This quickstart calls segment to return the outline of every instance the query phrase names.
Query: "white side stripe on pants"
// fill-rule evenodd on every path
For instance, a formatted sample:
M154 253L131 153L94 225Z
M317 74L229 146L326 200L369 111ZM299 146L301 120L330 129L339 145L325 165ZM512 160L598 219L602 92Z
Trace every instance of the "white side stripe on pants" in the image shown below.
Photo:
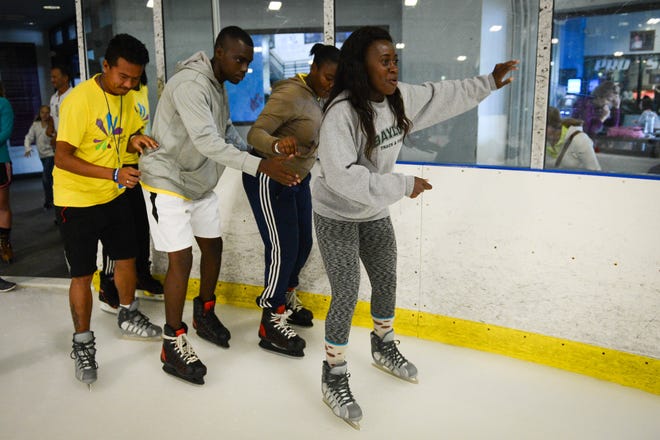
M265 219L271 244L271 262L269 268L269 275L265 289L261 297L261 306L266 305L263 303L274 296L276 287L279 280L279 272L281 264L281 256L279 238L274 215L271 203L269 182L270 178L264 174L259 175L259 194L261 209Z

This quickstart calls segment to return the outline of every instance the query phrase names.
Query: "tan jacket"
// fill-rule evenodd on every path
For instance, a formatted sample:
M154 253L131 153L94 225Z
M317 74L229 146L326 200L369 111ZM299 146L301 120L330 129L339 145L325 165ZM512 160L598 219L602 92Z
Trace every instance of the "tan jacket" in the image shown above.
M262 112L249 131L247 139L260 156L267 158L277 156L272 150L273 143L277 140L291 135L296 138L302 157L296 157L291 162L291 167L303 178L307 175L315 162L318 143L318 136L322 115L321 101L304 81L305 75L299 75L295 77L280 81L275 84L271 95Z

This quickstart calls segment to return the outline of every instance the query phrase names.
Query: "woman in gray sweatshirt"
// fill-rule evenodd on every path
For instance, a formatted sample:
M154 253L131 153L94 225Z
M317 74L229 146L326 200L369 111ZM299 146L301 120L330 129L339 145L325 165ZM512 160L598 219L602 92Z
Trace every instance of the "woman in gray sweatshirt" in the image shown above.
M432 187L424 178L393 172L403 140L408 133L425 128L462 113L474 107L494 90L510 83L512 79L504 77L516 67L517 60L497 65L491 74L468 79L411 85L398 82L398 60L390 35L379 27L363 27L351 34L342 47L334 86L326 107L319 138L319 158L321 172L312 189L314 220L318 243L332 290L332 299L326 320L325 337L326 359L323 363L322 382L323 399L337 415L356 428L363 415L349 388L345 353L360 283L360 259L364 265L372 285L371 308L374 330L371 334L372 355L376 366L398 377L413 382L417 381L417 368L399 352L393 330L396 283L396 244L388 206L406 196L413 198Z

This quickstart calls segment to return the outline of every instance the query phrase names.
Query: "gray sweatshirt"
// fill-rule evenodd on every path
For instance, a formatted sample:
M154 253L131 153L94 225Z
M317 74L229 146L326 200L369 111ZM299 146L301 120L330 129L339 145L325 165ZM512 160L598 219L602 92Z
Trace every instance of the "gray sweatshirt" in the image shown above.
M345 92L337 97L328 109L321 124L318 151L321 171L312 188L313 210L322 216L337 220L362 222L381 219L389 215L389 206L402 198L411 194L414 186L414 176L394 173L393 170L403 142L403 131L397 126L396 118L387 101L371 103L375 113L376 148L372 151L370 161L365 155L366 138L360 128L358 116L348 101ZM420 85L398 84L403 100L406 114L413 124L412 131L420 130L460 114L476 106L496 88L492 74L468 79L426 83Z
M167 83L160 98L153 121L152 136L160 145L157 150L147 152L140 159L141 180L149 190L170 192L192 200L199 199L214 189L226 166L237 169L256 176L260 159L227 142L225 138L232 133L229 117L228 99L224 86L215 78L209 58L202 52L198 52L188 59L178 64L176 73Z

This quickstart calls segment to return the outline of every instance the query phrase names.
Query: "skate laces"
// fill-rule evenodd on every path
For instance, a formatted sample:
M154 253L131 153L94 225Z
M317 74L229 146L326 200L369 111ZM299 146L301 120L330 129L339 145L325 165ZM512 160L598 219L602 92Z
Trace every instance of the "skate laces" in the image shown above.
M199 360L194 350L189 342L185 332L180 335L175 337L171 337L165 336L165 338L173 342L175 352L177 352L181 357L186 364L191 364Z
M90 352L95 349L95 345L93 340L86 343L73 343L73 349L70 355L71 359L76 360L79 365L81 369L97 369L98 365L95 361L94 354Z
M125 326L125 330L136 333L139 333L147 331L151 329L152 325L147 317L138 310L129 311L127 319L122 322L122 326Z
M345 405L351 403L355 401L349 386L348 380L350 376L349 372L339 375L337 375L330 373L327 375L328 383L327 381L328 386L331 390L340 405Z
M293 338L297 335L295 331L288 325L287 320L292 313L292 310L286 310L280 314L275 312L271 313L270 321L275 325L273 326L289 339Z
M292 310L296 312L300 311L303 307L297 295L297 293L295 289L287 293L287 304Z
M400 342L399 340L395 340L388 342L384 342L381 340L378 345L381 353L387 362L391 363L394 367L398 368L408 362L406 358L401 354L397 347Z

